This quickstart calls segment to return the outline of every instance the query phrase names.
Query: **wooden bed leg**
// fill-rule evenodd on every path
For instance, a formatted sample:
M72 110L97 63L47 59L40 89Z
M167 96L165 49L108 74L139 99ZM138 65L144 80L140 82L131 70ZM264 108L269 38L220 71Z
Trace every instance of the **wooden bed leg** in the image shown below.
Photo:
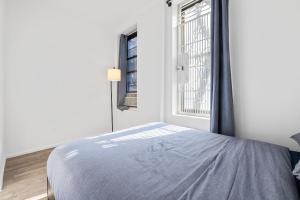
M47 177L47 199L50 200L55 200L54 194L50 184L49 185L49 181Z

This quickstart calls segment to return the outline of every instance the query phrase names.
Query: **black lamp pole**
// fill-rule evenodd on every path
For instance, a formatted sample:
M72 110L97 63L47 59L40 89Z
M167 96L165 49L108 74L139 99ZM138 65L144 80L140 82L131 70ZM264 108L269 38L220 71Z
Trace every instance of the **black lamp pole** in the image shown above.
M111 97L111 125L112 133L114 131L114 127L113 112L113 103L112 88L112 81L110 81L110 85Z

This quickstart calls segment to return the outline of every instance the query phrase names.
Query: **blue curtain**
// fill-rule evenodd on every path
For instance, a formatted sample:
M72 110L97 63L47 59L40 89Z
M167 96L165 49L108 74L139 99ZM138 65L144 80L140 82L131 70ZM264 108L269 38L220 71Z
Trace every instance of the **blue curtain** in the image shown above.
M234 119L233 100L232 89L231 74L230 63L229 40L228 10L228 0L212 0L212 19L211 23L212 31L212 55L211 96L211 132L231 136L235 135Z
M126 35L122 35L120 36L119 53L119 68L121 71L121 80L122 81L118 82L117 95L117 106L120 111L128 110L128 107L123 105L125 104L124 103L126 95L126 81L127 63L127 53L128 51L127 46L128 38Z

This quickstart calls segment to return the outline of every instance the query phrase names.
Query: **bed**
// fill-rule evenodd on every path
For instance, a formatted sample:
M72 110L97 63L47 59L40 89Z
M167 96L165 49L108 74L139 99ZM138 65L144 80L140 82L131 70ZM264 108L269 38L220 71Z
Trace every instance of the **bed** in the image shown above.
M284 147L256 141L239 139L164 123L151 123L149 124L95 137L82 139L56 148L50 155L47 165L47 170L49 186L49 191L53 191L56 200L182 200L294 200L299 200L296 181L291 172L292 168L290 151Z

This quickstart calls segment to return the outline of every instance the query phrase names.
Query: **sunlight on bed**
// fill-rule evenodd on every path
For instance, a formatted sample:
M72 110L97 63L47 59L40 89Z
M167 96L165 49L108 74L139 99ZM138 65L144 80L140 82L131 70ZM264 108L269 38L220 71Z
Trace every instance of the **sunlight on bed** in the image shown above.
M146 125L142 125L129 128L117 131L116 131L109 133L102 134L97 136L90 137L84 138L87 140L91 140L103 137L114 135L121 133L127 132L128 131L132 131L147 127L153 125L158 125L161 123L159 122L152 122L154 123L150 123Z
M68 152L65 157L64 159L67 160L69 160L77 156L78 154L78 150L74 150L69 152Z
M101 144L106 144L110 143L110 140L102 140L94 143Z
M110 148L118 146L114 143L124 142L127 141L140 140L156 138L170 135L175 134L184 131L192 130L190 128L180 127L173 125L169 125L167 126L166 126L158 128L152 130L142 131L135 134L130 134L128 135L115 138L112 139L102 140L95 142L95 144L99 144L102 145L102 148Z
M133 140L144 139L148 139L165 136L188 130L191 130L188 128L180 127L172 125L169 125L164 127L155 129L153 130L143 131L138 133L120 137L110 140L113 142L128 141Z
M102 145L102 147L107 149L108 148L117 147L119 145L115 144L109 144L105 145Z

